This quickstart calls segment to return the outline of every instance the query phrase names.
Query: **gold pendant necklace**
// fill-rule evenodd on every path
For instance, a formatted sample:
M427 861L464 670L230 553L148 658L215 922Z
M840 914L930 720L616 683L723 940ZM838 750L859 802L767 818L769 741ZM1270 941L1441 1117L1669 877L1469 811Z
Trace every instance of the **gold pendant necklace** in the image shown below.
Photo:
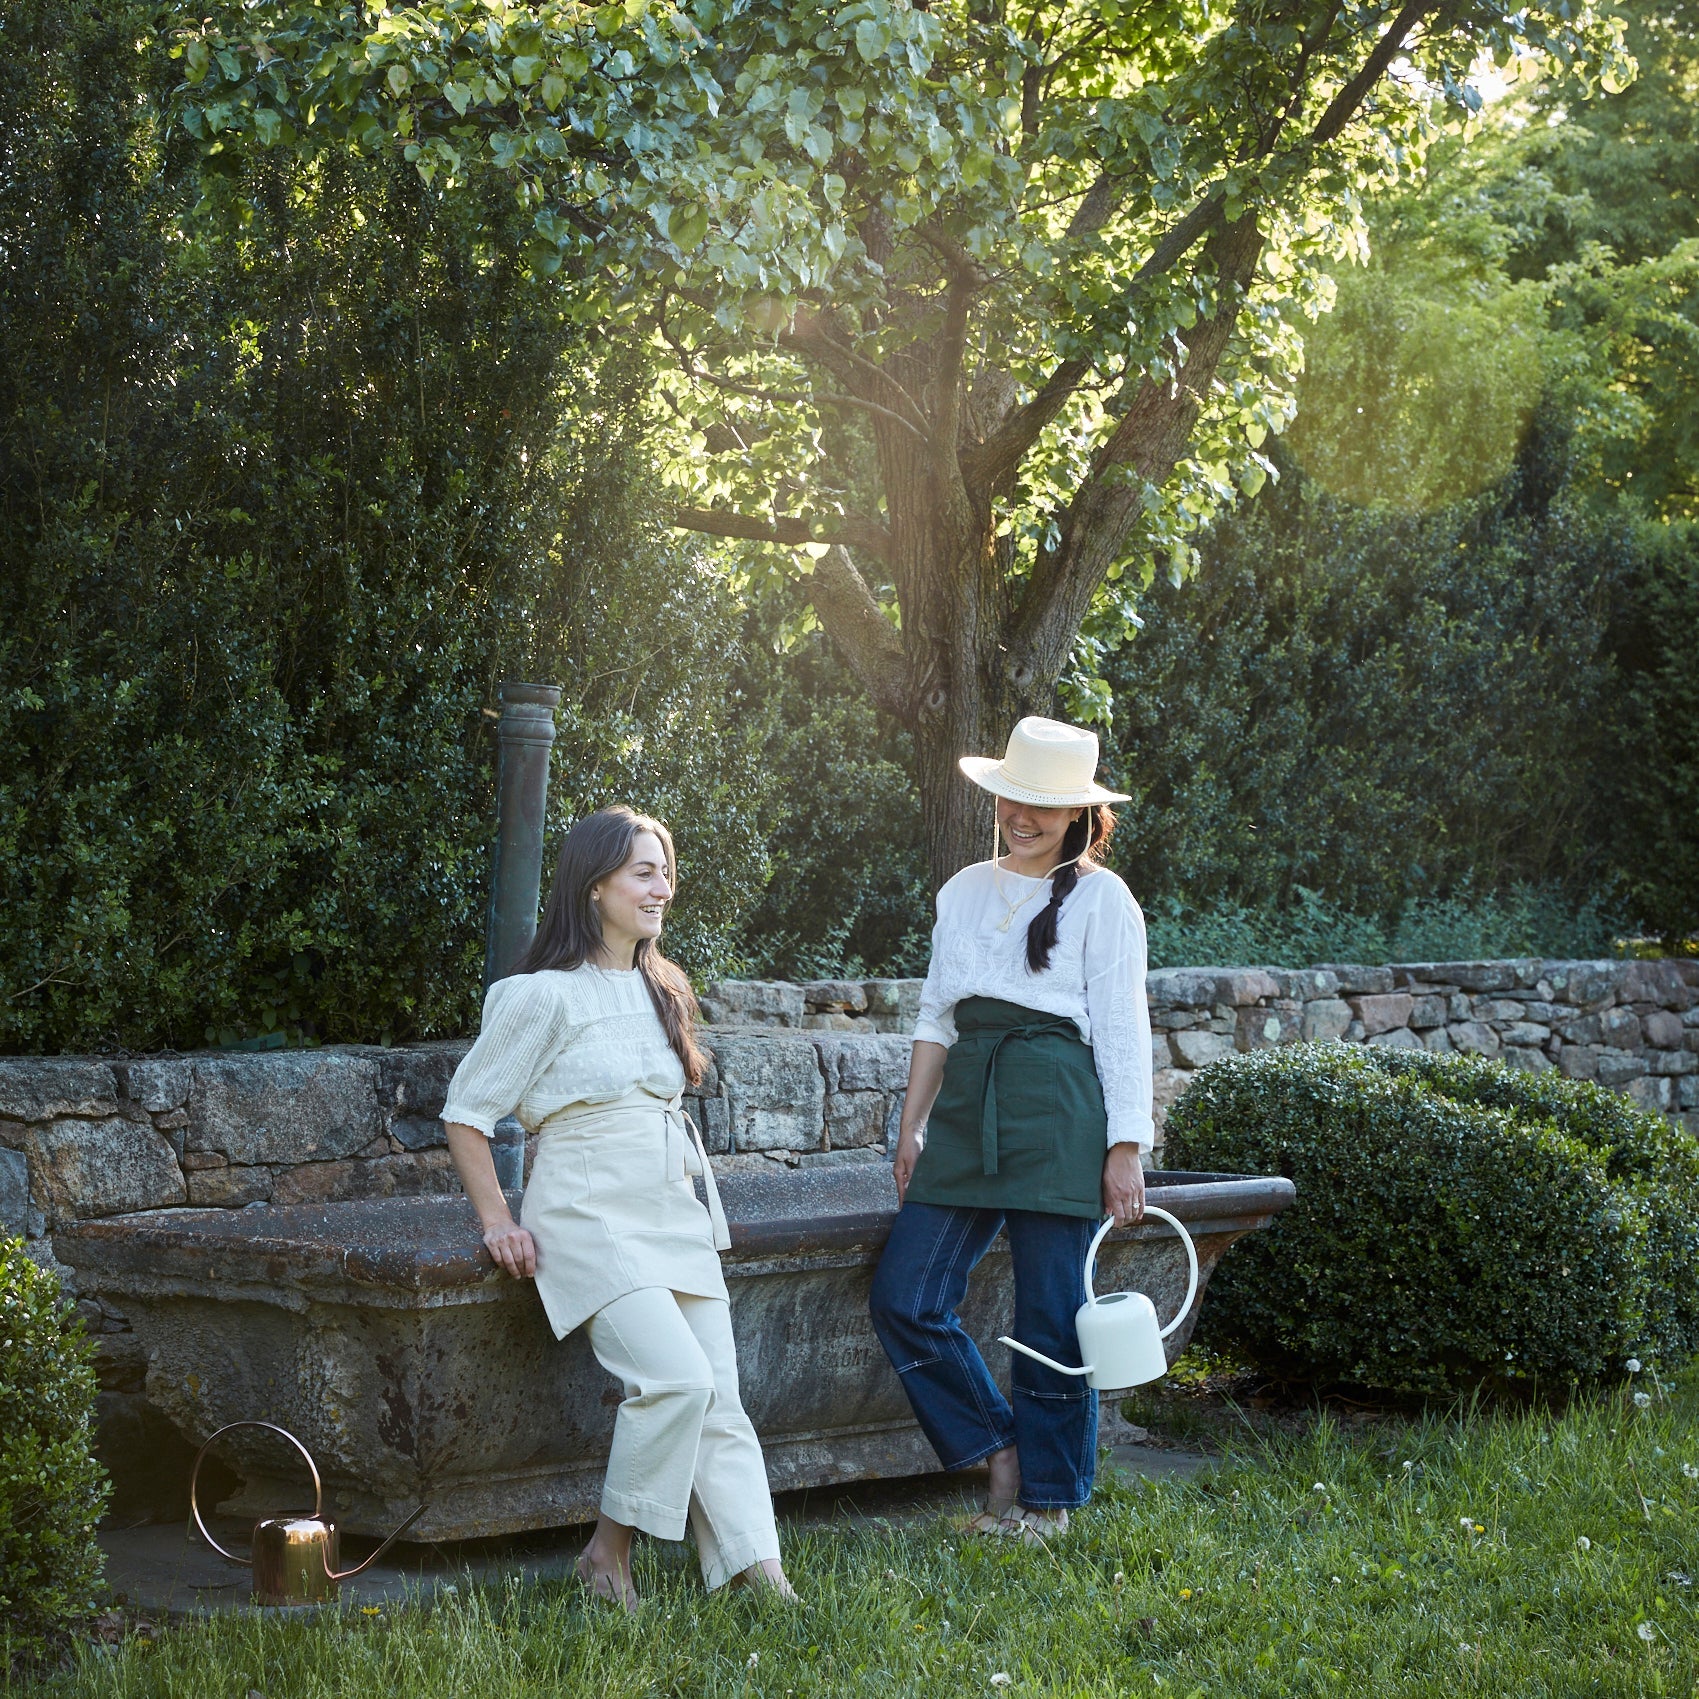
M999 872L998 859L993 856L992 865L994 890L999 900L1005 901L1006 913L995 929L1002 933L1006 933L1010 930L1015 914L1043 888L1042 884L1037 885L1030 891L1016 902L1011 903L1004 894L998 876Z

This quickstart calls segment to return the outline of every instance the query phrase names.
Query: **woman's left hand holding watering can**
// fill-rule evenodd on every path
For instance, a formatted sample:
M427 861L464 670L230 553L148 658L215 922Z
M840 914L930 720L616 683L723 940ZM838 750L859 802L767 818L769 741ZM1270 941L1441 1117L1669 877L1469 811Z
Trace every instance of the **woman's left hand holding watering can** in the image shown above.
M1135 1142L1121 1142L1110 1147L1104 1163L1102 1182L1103 1214L1113 1216L1117 1226L1137 1223L1143 1218L1145 1206L1145 1184L1139 1148Z

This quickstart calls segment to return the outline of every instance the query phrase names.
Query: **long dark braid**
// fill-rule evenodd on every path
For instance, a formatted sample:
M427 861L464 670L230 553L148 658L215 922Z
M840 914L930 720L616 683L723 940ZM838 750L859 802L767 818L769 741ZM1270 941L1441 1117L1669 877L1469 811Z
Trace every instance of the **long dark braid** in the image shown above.
M1086 808L1080 816L1069 824L1061 845L1062 860L1050 876L1052 888L1048 903L1032 920L1027 931L1026 955L1029 971L1036 973L1047 969L1058 934L1060 910L1065 899L1077 884L1082 864L1095 860L1115 828L1115 814L1106 804Z

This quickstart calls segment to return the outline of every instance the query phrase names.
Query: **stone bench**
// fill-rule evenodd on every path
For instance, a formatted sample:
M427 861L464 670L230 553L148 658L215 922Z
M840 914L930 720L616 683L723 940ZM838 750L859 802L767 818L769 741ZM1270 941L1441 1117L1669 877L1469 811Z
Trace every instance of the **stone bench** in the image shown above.
M480 1244L471 1207L459 1197L420 1197L228 1210L166 1210L67 1224L55 1237L58 1256L75 1269L80 1291L120 1306L146 1359L146 1395L192 1443L242 1417L274 1420L298 1435L316 1455L342 1526L355 1533L383 1533L423 1500L431 1505L414 1537L439 1541L568 1524L594 1517L619 1388L592 1358L583 1330L556 1342L532 1286L497 1274ZM894 1186L883 1164L728 1176L721 1184L734 1244L725 1258L746 1405L761 1436L774 1489L923 1473L938 1467L867 1321L868 1284L895 1211ZM1294 1197L1291 1181L1164 1172L1150 1175L1150 1198L1186 1222L1195 1237L1203 1282L1236 1238L1267 1225ZM1100 1257L1099 1290L1143 1289L1167 1318L1185 1292L1184 1249L1163 1223L1116 1232ZM244 1486L226 1509L243 1514L276 1513L301 1501L302 1484L282 1444L248 1430L228 1443ZM1000 1374L1010 1354L993 1340L1012 1323L1010 1261L1000 1242L977 1270L963 1317ZM1105 1442L1119 1437L1116 1399L1103 1400ZM1184 1349L1197 1306L1167 1346Z

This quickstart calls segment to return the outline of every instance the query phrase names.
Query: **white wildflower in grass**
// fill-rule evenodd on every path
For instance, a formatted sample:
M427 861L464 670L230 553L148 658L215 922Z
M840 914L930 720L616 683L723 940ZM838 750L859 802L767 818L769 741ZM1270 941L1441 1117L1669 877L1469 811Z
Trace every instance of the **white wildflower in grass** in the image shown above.
M1577 1549L1584 1552L1590 1550L1591 1542L1589 1538L1584 1535L1579 1535L1575 1542Z
M1113 1574L1112 1585L1118 1591L1124 1587L1126 1579L1124 1572L1118 1570Z
M1641 1640L1649 1644L1655 1640L1657 1633L1655 1626L1650 1621L1644 1621L1639 1624L1636 1632Z
M1652 1401L1651 1395L1641 1391L1636 1391L1633 1395L1633 1401L1636 1407L1642 1409L1648 1408Z
M746 1661L746 1669L753 1671L758 1667L759 1661L759 1651L751 1651Z
M1325 1484L1318 1481L1313 1485L1313 1491L1325 1495L1329 1490Z
M992 1674L989 1679L992 1687L1001 1689L1009 1687L1012 1683L1012 1677L1006 1672L999 1671Z
M1639 1374L1643 1366L1638 1358L1631 1358L1626 1361L1625 1366L1626 1372L1631 1375Z
M1405 1471L1412 1471L1414 1464L1412 1460L1407 1460L1402 1463L1402 1469Z

